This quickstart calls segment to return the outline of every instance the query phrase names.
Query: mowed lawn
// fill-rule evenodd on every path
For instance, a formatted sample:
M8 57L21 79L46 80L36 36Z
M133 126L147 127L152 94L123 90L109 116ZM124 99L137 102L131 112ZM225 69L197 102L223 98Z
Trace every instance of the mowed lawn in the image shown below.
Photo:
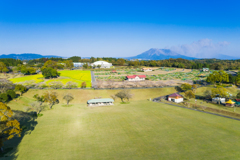
M229 119L164 104L151 102L146 100L154 95L162 95L172 90L169 87L165 93L162 89L154 90L150 89L136 90L131 91L135 95L129 104L120 104L118 99L113 106L108 106L91 108L87 107L85 99L90 97L99 95L106 96L116 92L116 90L105 90L101 91L87 90L69 90L74 96L78 95L73 102L73 105L66 107L60 98L60 104L54 106L52 110L43 111L43 116L38 118L36 127L31 133L24 136L16 151L15 158L20 159L91 159L175 159L217 159L240 159L240 142L240 121ZM19 100L8 103L11 108L23 101L27 103L31 101L31 95L38 92L42 93L42 90L31 90ZM60 96L64 90L57 90ZM1 159L8 159L8 157L4 157ZM11 146L7 142L6 146Z
M65 85L66 83L70 81L78 83L79 88L82 82L86 82L87 86L87 87L91 87L91 75L90 71L74 70L61 70L63 71L58 71L60 72L60 76L59 78L49 79L44 79L42 75L43 74L39 74L26 76L15 78L9 79L14 83L19 83L27 81L34 80L36 84L37 83L44 82L47 84L51 83L49 82L57 81L61 82Z
M239 151L240 147L240 122L238 121L189 110L162 104L141 100L143 101L134 101L129 104L122 104L118 103L113 106L90 108L83 104L69 107L64 107L60 104L55 106L52 110L45 111L43 116L37 119L38 124L32 132L24 137L17 149L16 155L17 159L89 159L177 159L217 159L240 159Z

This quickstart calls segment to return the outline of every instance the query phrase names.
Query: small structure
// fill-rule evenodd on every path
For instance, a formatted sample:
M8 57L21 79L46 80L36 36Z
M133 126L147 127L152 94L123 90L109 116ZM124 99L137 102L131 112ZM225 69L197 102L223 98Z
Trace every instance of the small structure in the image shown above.
M183 102L183 96L180 95L176 93L172 94L168 96L168 101L171 101L177 103Z
M132 75L130 76L126 76L126 80L131 81L144 81L146 77L145 75Z
M226 106L233 107L235 103L236 102L231 101L233 100L228 100L225 104Z
M212 98L212 102L214 103L218 103L225 104L226 99L225 98L215 97L216 98Z
M152 71L152 68L142 68L141 70L144 72Z
M205 72L209 72L209 68L203 68L202 71Z
M110 98L105 98L101 99L92 99L87 101L88 106L100 106L113 105L114 100Z
M111 73L117 73L117 71L116 70L112 70Z

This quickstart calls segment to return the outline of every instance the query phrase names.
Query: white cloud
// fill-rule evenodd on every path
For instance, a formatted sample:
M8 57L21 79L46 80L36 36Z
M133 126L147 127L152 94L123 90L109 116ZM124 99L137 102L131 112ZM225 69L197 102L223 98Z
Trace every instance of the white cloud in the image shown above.
M219 54L224 54L224 52L226 48L229 44L230 43L226 41L215 43L213 43L211 39L209 39L205 38L207 39L202 39L194 42L190 44L185 44L178 46L174 46L170 48L171 50L183 55L200 58L214 58L214 55Z

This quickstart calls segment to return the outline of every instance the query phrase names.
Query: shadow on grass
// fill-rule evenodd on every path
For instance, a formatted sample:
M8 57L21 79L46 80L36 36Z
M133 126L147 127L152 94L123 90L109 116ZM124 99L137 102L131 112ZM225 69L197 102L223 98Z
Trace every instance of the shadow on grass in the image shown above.
M17 159L17 157L16 153L18 152L18 146L21 142L24 136L31 133L35 128L35 127L37 124L36 117L37 119L36 113L34 112L30 112L16 111L15 109L13 118L18 120L20 123L22 130L21 137L15 137L9 140L4 142L3 151L4 152L0 152L0 159L10 160Z

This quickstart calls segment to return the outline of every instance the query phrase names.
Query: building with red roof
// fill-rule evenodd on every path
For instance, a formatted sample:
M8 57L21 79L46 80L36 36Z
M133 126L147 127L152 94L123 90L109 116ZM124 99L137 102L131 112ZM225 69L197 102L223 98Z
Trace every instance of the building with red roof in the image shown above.
M177 103L183 102L183 96L180 95L176 93L172 94L168 96L168 101L171 101Z
M126 76L127 80L130 81L141 81L145 80L146 76L144 75L129 75L131 76Z

